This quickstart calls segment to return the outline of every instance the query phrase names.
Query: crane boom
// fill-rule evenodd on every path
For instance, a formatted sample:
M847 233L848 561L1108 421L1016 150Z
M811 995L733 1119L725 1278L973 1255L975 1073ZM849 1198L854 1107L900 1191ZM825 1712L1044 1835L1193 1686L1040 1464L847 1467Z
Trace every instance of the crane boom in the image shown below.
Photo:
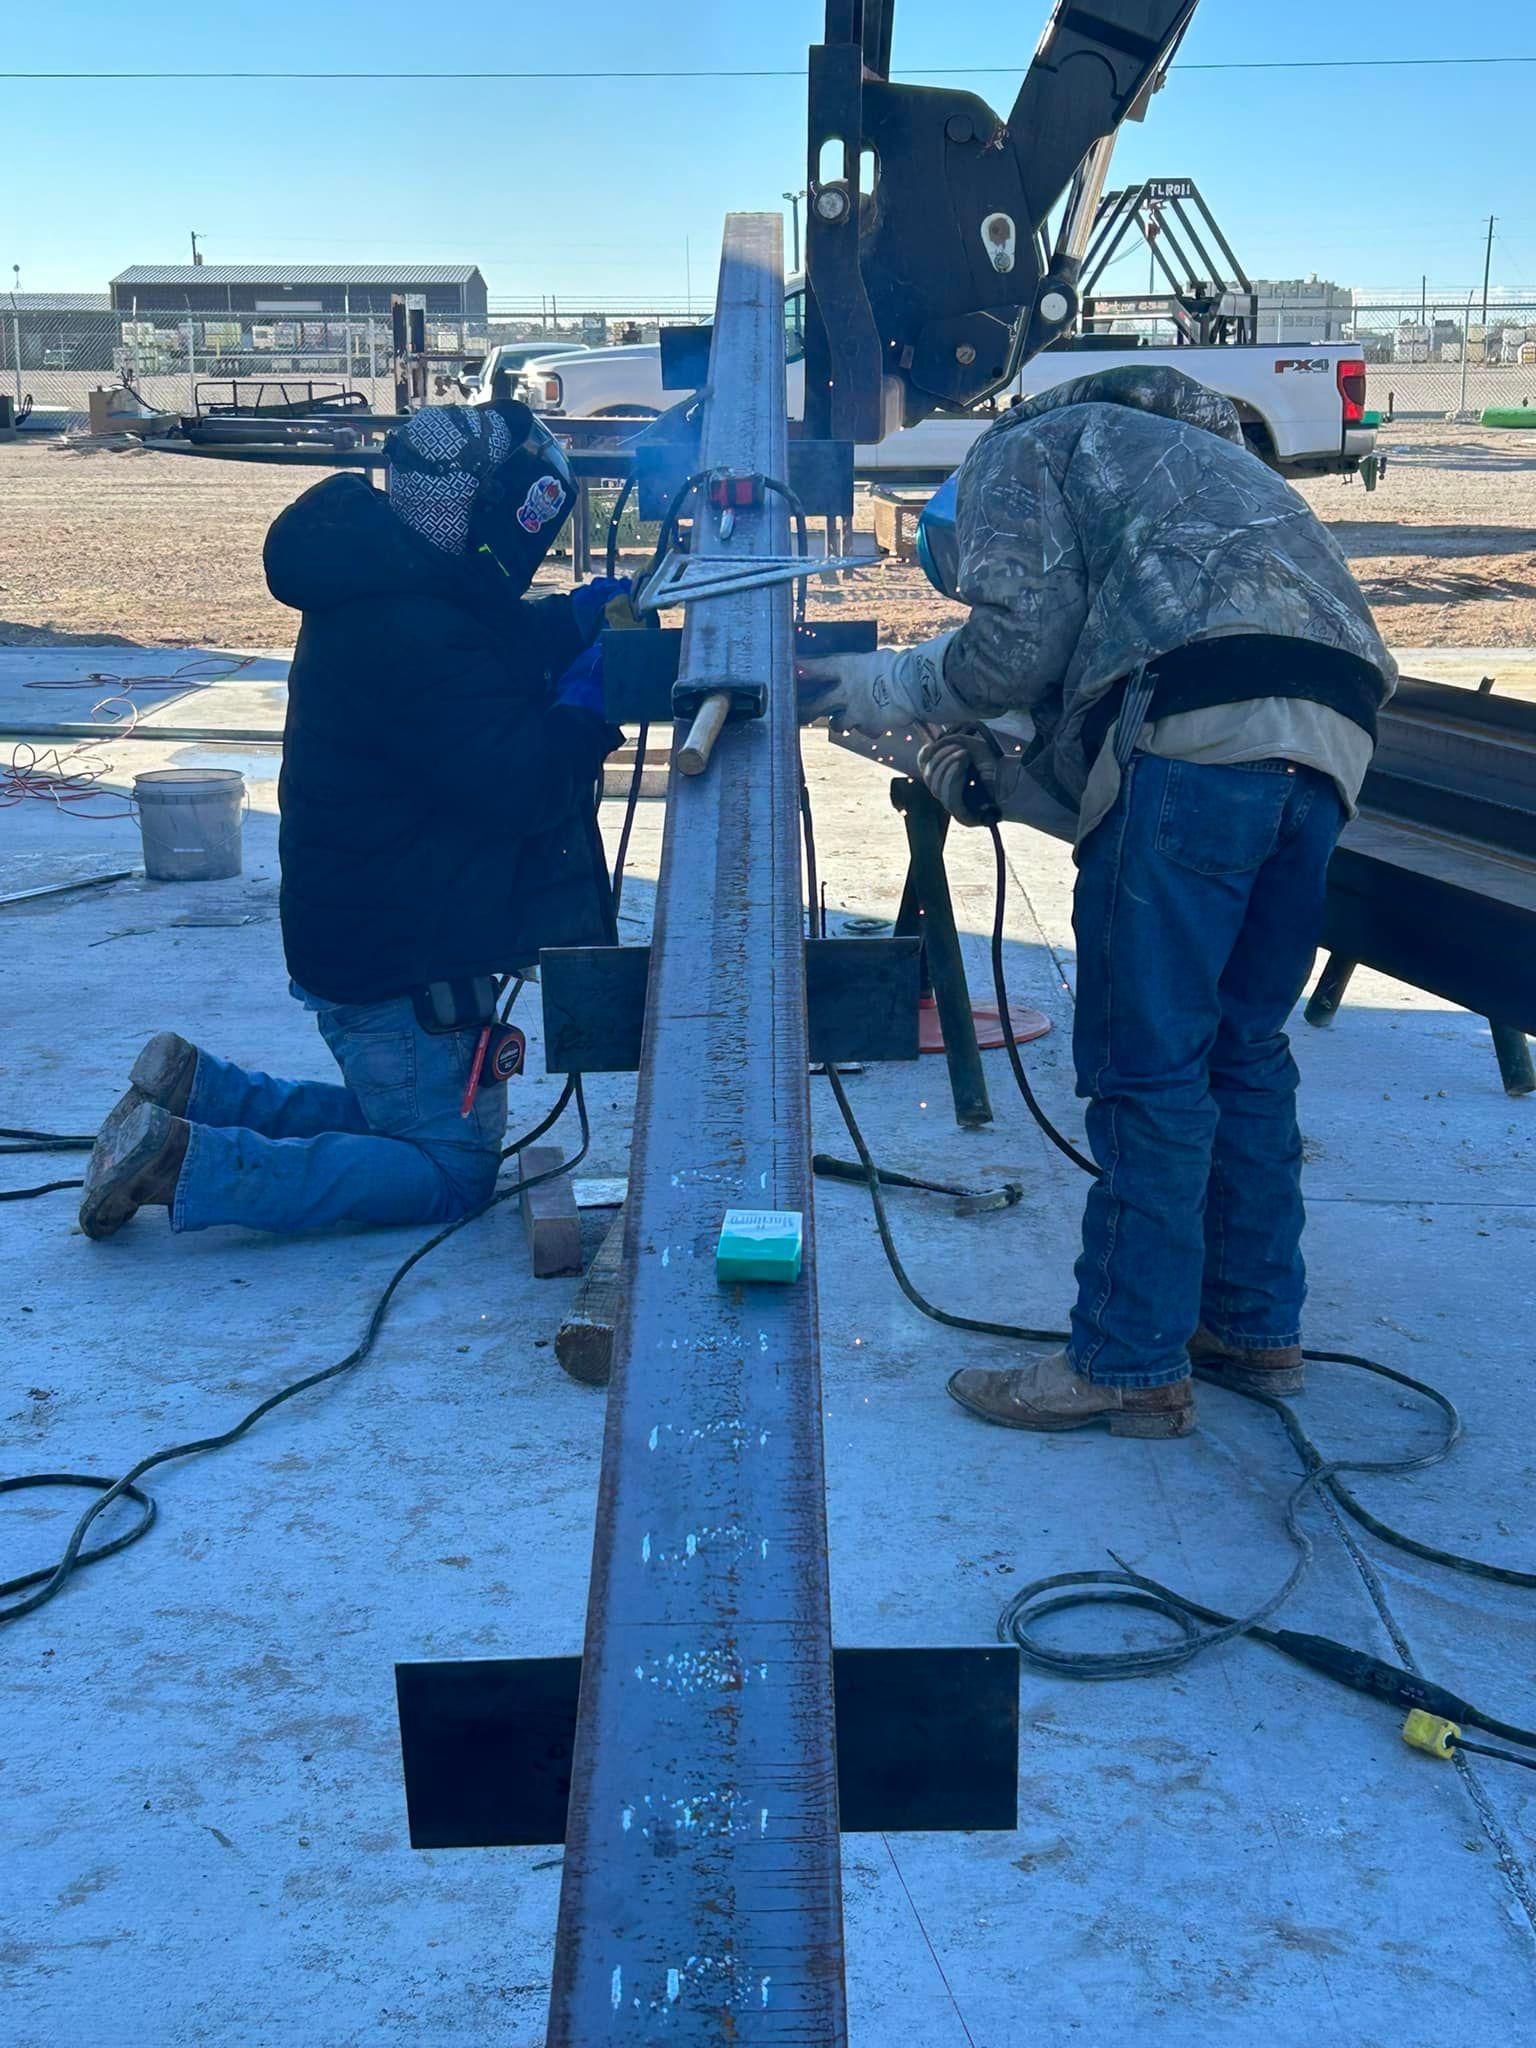
M966 410L1003 386L1023 361L1065 329L1076 313L1075 260L1065 247L1054 260L1044 241L1048 215L1090 157L1107 166L1106 143L1126 118L1140 118L1191 18L1198 0L1098 0L1091 8L1058 1L1006 120L971 92L891 82L888 73L895 0L827 0L825 41L809 53L807 431L868 444L940 410Z

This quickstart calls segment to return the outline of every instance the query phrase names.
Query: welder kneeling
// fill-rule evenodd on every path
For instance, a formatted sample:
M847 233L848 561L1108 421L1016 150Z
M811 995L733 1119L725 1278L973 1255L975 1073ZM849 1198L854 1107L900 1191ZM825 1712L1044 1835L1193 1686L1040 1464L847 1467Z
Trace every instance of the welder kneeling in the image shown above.
M494 1186L507 1118L506 1079L484 1056L499 985L547 945L607 944L616 936L593 795L604 757L619 737L603 720L597 635L613 583L532 600L524 596L576 497L562 449L524 406L425 409L390 437L387 496L353 473L333 476L306 492L272 524L263 558L272 595L303 614L291 672L280 791L281 918L291 992L311 1013L342 1074L340 1084L281 1080L242 1069L170 1032L157 1035L138 1057L128 1091L104 1124L87 1172L80 1222L90 1237L109 1237L143 1205L165 1206L177 1231L228 1223L288 1233L344 1222L383 1225L450 1221L486 1201Z

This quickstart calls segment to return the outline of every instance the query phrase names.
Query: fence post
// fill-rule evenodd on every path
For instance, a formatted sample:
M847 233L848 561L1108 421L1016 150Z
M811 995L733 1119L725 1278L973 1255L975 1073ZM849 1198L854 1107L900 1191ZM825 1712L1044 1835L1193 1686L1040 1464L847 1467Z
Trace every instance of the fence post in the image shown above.
M19 416L23 400L21 357L21 339L19 314L13 314L12 328L13 334L13 363L15 382L16 409Z
M190 317L186 323L186 344L189 386L188 393L189 411L195 414L197 409L196 402L196 384L194 324Z
M375 322L371 311L367 323L367 342L369 365L370 395L370 411L377 413L377 367Z

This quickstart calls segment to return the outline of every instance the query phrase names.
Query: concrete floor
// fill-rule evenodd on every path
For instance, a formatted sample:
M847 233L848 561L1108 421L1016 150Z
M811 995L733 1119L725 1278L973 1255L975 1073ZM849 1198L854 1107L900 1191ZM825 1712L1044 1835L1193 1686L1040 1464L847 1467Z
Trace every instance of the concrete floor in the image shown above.
M158 1475L159 1527L3 1637L1 2034L8 2048L74 2048L127 2030L157 2048L441 2044L441 2048L534 2048L541 2040L560 1864L557 1850L413 1853L406 1841L392 1698L396 1658L570 1653L580 1646L603 1399L559 1374L549 1344L574 1283L532 1281L511 1206L455 1238L407 1283L371 1363L272 1417L239 1446ZM1536 1777L1497 1763L1437 1764L1403 1747L1394 1714L1241 1643L1167 1679L1087 1687L1025 1671L1017 1834L845 1839L848 1973L857 2048L1013 2048L1026 2041L1511 2048L1530 2039L1536 1995ZM861 1190L818 1186L835 1627L844 1644L981 1643L1023 1579L1125 1559L1217 1605L1253 1605L1289 1567L1279 1523L1294 1464L1272 1420L1236 1399L1202 1391L1200 1433L1178 1444L1005 1436L969 1420L942 1395L950 1369L1005 1350L919 1319L888 1278ZM1536 1388L1536 1102L1505 1098L1481 1022L1363 971L1332 1030L1296 1034L1306 1085L1314 1344L1363 1350L1443 1386L1464 1408L1469 1436L1450 1463L1410 1480L1361 1482L1366 1500L1431 1542L1536 1567L1529 1411ZM5 1468L116 1472L152 1446L224 1427L267 1391L346 1352L415 1231L283 1240L219 1232L174 1239L155 1216L94 1247L64 1194L3 1209ZM4 910L8 1024L0 1041L0 1121L71 1130L94 1127L147 1033L171 1025L246 1063L321 1076L328 1056L284 985L276 907L273 752L133 743L131 765L237 761L253 782L244 878L175 888L135 882ZM950 1306L1048 1324L1064 1314L1082 1188L1024 1117L993 1054L994 1126L958 1132L937 1063L867 1072L849 1085L878 1157L941 1177L1021 1176L1028 1194L1015 1210L960 1222L934 1197L893 1195L892 1217L917 1282ZM1310 1509L1318 1563L1284 1618L1400 1658L1508 1718L1536 1722L1536 1598L1415 1564ZM1059 1027L1028 1054L1043 1100L1070 1130L1070 862L1054 843L1011 830L1010 981ZM812 743L819 849L832 913L893 914L901 839L878 772ZM0 892L131 863L136 829L26 805L3 814ZM1326 1448L1372 1455L1420 1445L1429 1427L1407 1397L1339 1368L1317 1368L1305 1415ZM52 1559L80 1497L34 1493L0 1500L0 1575ZM991 907L990 849L957 834L951 872L980 988ZM632 1088L595 1082L593 1174L625 1170ZM642 806L624 935L642 937L662 812ZM517 1084L513 1120L531 1124L555 1093L542 1077ZM834 1104L817 1090L818 1145L847 1152ZM52 1161L5 1160L3 1186L35 1182ZM206 717L209 692L168 721Z

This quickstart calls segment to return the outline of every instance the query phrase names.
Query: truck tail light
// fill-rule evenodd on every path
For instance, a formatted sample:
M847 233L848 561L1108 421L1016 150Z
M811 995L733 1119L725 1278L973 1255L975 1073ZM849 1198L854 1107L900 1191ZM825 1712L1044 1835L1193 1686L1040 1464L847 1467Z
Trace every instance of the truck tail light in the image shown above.
M562 381L558 376L552 375L543 380L543 393L546 404L557 407L561 404L563 393ZM1361 389L1363 395L1363 365L1361 365Z
M1364 359L1341 359L1337 366L1337 383L1343 406L1343 423L1346 428L1359 426L1363 423L1366 401L1366 365Z

